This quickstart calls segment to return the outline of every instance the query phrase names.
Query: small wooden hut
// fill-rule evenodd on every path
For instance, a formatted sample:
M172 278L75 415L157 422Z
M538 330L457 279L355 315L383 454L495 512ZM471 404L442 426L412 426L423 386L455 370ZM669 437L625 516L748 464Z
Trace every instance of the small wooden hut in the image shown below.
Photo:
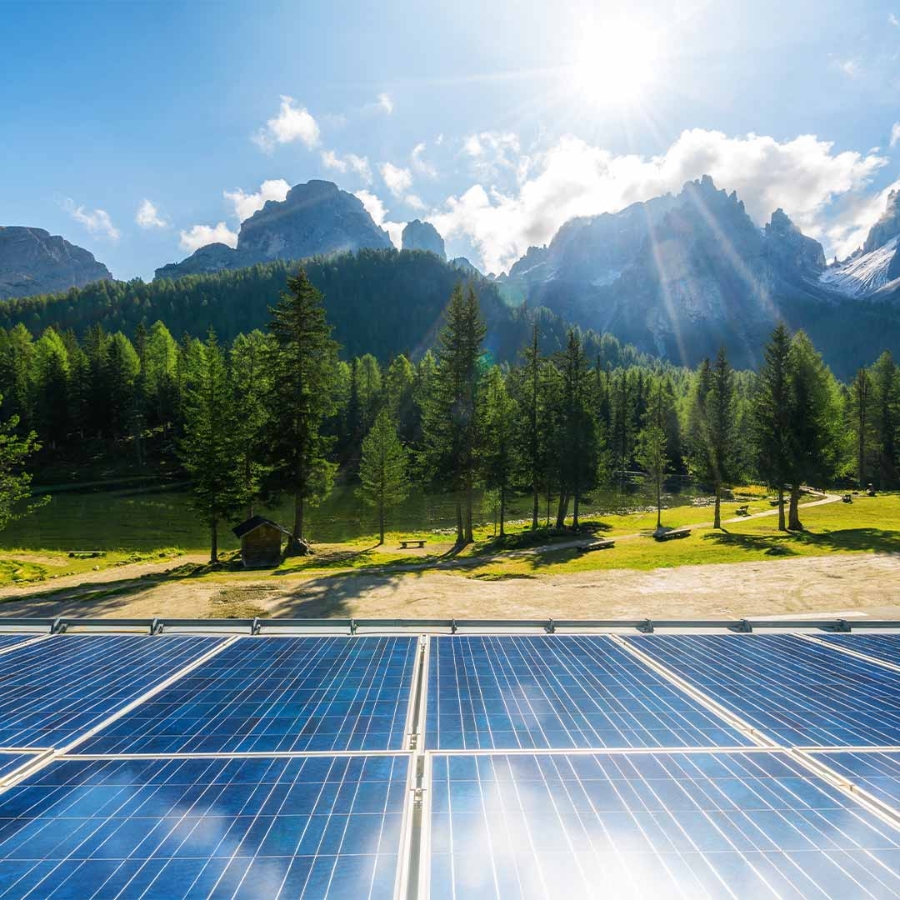
M241 557L244 568L260 568L275 567L280 564L282 556L282 545L285 539L290 539L292 533L275 522L263 516L256 515L232 529L233 533L241 542Z

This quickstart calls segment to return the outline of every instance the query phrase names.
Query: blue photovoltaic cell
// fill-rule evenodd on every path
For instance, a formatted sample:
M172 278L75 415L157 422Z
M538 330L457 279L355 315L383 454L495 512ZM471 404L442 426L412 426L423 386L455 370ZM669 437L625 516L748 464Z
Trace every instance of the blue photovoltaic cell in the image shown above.
M900 634L859 635L855 634L841 634L839 635L816 635L821 639L833 644L837 647L842 647L884 661L900 666Z
M576 636L473 636L432 638L429 665L426 747L446 750L467 749L553 749L623 747L746 746L750 741L608 638Z
M863 788L882 801L900 811L900 751L883 752L869 751L863 752L843 751L817 752L813 755L815 759L822 762L851 782Z
M38 635L32 634L0 634L0 651L4 651L26 641L32 640Z
M781 744L788 746L851 746L900 744L900 675L881 666L791 635L695 635L629 636L628 641Z
M63 635L0 654L0 747L55 747L70 741L220 643L222 638L186 636L153 637L136 635Z
M107 727L77 749L81 753L119 753L337 751L403 749L410 690L417 643L414 637L251 637L241 639L186 676Z
M782 897L894 897L900 895L900 833L780 752L686 753L644 753L434 756L431 799L431 898L545 898Z
M4 777L8 775L16 769L37 757L35 754L8 752L0 752L0 777Z
M390 898L393 894L399 852L402 810L407 789L408 756L344 757L67 760L56 762L0 795L0 898L38 900L181 900L185 898Z

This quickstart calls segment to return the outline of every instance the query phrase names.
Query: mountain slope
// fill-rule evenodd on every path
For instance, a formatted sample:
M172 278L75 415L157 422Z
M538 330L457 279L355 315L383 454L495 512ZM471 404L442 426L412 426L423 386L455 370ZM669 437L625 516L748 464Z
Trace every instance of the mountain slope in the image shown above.
M110 271L88 251L70 243L59 236L52 236L44 229L13 226L0 226L0 299L29 296L61 291L112 278Z
M180 263L169 264L156 270L156 278L172 278L241 268L278 259L294 260L367 249L390 249L392 245L388 234L377 226L358 198L327 181L312 180L291 188L284 201L267 201L265 205L241 224L236 250L219 243L202 247Z

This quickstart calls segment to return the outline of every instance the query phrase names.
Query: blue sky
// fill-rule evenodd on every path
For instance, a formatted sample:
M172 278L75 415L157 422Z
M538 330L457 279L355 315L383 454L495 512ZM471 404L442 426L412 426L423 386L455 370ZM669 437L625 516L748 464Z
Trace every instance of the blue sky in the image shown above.
M567 217L607 211L672 189L708 170L722 188L736 189L759 225L780 205L831 254L852 251L883 207L884 193L900 176L900 1L790 0L589 3L456 0L452 3L367 2L142 3L0 2L0 223L43 227L89 249L120 278L151 277L155 267L182 258L213 235L233 242L241 217L289 184L325 177L358 194L393 236L414 216L435 222L453 255L464 254L489 271L505 268L531 244L544 244Z

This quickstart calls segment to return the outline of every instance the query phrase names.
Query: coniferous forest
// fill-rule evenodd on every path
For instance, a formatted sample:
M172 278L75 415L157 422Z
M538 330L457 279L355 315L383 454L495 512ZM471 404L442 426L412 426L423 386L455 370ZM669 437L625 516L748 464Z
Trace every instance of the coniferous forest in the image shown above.
M177 338L163 321L112 332L98 322L77 333L49 326L36 336L22 323L0 331L0 384L3 417L34 474L63 460L102 456L144 468L180 472L190 479L195 512L210 528L213 557L219 528L279 499L290 499L295 550L308 546L303 512L327 496L337 478L346 479L376 511L382 535L392 507L413 487L453 495L459 544L473 540L473 498L477 489L496 492L502 536L507 502L512 493L531 495L533 528L551 496L555 525L578 527L582 501L597 486L621 484L637 471L658 488L672 474L692 477L717 497L731 484L759 481L779 491L779 527L800 528L800 486L842 483L894 488L900 480L900 370L887 352L845 385L837 381L806 334L775 328L759 372L733 371L723 350L693 371L640 356L612 340L572 329L549 351L541 317L532 316L518 351L500 362L486 347L489 328L478 286L459 282L449 288L433 346L418 355L350 354L335 337L320 292L301 268L268 314L266 328L220 337L211 327L203 339L185 333Z

